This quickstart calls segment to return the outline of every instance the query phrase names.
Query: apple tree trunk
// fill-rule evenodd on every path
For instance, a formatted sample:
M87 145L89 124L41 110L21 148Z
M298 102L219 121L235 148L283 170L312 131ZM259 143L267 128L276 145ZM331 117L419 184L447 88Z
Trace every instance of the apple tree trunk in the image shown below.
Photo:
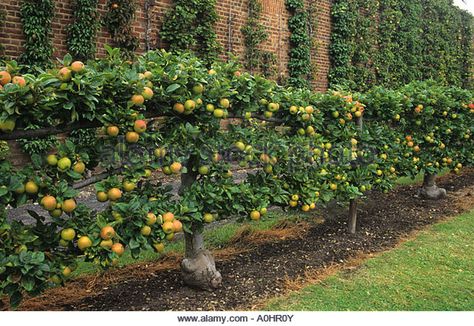
M220 273L216 268L214 259L212 255L205 247L202 231L202 226L194 223L191 226L191 233L185 232L185 256L181 263L181 270L183 281L188 286L205 290L212 290L218 288L222 282L222 278ZM191 157L187 165L187 172L181 175L181 185L179 191L181 196L195 181L197 177L197 173L192 170L195 162L193 162L195 158Z
M441 199L445 197L447 193L445 189L441 188L436 185L436 174L432 174L426 173L424 177L423 185L422 186L419 190L419 196L426 199L437 200Z

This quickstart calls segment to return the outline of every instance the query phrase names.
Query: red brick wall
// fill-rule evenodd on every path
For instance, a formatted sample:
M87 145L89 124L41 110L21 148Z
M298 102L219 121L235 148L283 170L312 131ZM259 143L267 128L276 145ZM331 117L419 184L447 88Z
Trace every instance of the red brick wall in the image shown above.
M288 23L289 14L285 7L285 0L261 0L263 5L262 22L267 28L270 37L263 46L267 50L273 52L277 59L277 73L287 75L289 38ZM220 18L216 26L218 37L225 51L231 50L240 55L244 51L242 35L240 29L247 19L247 8L248 0L218 0L216 8ZM312 57L317 72L314 77L314 90L323 91L327 89L327 75L329 68L329 57L328 50L331 26L330 21L330 13L331 0L309 0L306 2L314 2L318 13L318 28L314 36L318 47ZM22 52L23 34L22 36L19 8L22 0L1 0L0 7L6 11L7 15L4 25L0 30L0 44L5 45L5 56L15 58ZM53 42L55 49L54 56L61 57L67 51L66 38L66 29L72 18L72 0L56 0L55 17L53 21ZM159 36L159 28L162 23L164 14L171 4L172 0L156 0L153 9L150 13L151 23L150 39L152 48L164 46ZM136 0L137 8L136 18L133 27L133 31L140 41L140 52L145 51L145 37L146 21L144 9L145 0ZM103 44L110 43L110 37L103 27L97 37L97 47L99 56L104 53ZM107 10L106 5L107 0L99 0L99 10L102 15Z

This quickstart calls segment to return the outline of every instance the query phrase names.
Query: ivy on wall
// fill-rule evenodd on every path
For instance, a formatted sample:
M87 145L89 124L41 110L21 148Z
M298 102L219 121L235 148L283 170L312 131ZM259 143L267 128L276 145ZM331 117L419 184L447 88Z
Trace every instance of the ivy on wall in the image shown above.
M135 17L136 5L134 0L108 0L107 5L109 9L104 18L104 24L111 36L115 46L121 49L124 56L127 57L132 57L139 44L138 38L132 34L132 22Z
M207 63L210 64L216 60L221 50L221 47L218 42L214 26L218 19L218 15L215 8L216 0L174 0L174 5L166 14L164 18L164 22L161 28L160 33L162 40L168 44L171 51L178 51L192 50L202 59Z
M448 0L416 0L412 1L392 0L336 0L332 8L333 30L330 49L331 67L329 78L331 87L338 85L355 90L364 91L375 85L395 87L417 80L433 79L442 84L470 87L472 60L473 19L470 14L456 7Z
M75 59L81 60L85 60L94 58L96 51L96 40L97 32L100 26L99 15L97 10L98 0L73 0L73 21L68 28L68 35L67 44L69 52Z
M352 85L347 85L354 79L353 77L351 61L354 47L354 38L353 34L355 29L355 16L351 11L353 8L349 0L335 0L331 8L332 24L332 31L329 51L330 55L331 67L328 78L329 80L330 86L338 85L353 88Z
M309 18L308 13L305 9L303 0L286 0L286 6L292 15L289 19L288 26L291 34L290 37L290 49L288 66L289 74L288 82L291 86L299 88L308 88L310 83L311 75L311 42L308 31Z
M50 65L53 52L53 48L51 36L52 34L52 28L51 24L54 13L54 2L51 0L23 0L21 4L20 11L22 26L25 39L24 46L24 53L20 56L19 61L24 64L31 66L36 66L45 67Z
M241 31L244 37L245 52L244 55L244 66L248 71L253 72L260 70L265 77L269 77L274 74L276 59L273 53L260 49L261 44L268 39L268 34L264 25L260 22L262 9L262 3L258 0L249 0L248 5L248 18L245 24L242 26Z

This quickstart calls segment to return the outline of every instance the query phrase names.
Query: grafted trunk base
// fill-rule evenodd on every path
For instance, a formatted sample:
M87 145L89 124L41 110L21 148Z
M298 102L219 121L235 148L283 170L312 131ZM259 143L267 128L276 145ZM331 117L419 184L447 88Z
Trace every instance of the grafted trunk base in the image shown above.
M447 193L445 189L441 188L436 185L436 175L428 174L426 174L424 178L423 186L420 188L417 195L425 199L434 200L438 200L446 197Z
M205 249L202 231L203 230L196 225L192 225L191 228L192 233L185 233L185 257L181 263L181 270L183 281L188 286L205 290L213 290L219 287L222 282L222 277L220 273L216 268L214 259L211 253Z
M193 258L184 258L181 264L181 271L183 280L185 284L191 287L210 291L218 288L222 282L222 277L220 273L216 268L214 259L210 252L206 250L200 250Z

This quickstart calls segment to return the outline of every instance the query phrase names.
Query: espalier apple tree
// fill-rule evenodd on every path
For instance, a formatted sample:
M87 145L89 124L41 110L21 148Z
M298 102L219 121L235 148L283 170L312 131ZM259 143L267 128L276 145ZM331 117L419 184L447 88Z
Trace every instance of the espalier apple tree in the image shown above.
M371 189L389 190L398 176L416 174L421 171L433 176L444 166L456 170L473 163L473 115L472 92L426 84L414 84L397 91L378 89L366 94L351 94L344 92L317 93L278 86L275 82L239 71L235 63L216 63L210 70L193 55L153 51L139 57L133 62L122 60L118 50L109 48L108 57L83 64L66 56L57 69L33 74L20 75L21 68L11 61L2 69L0 97L0 138L4 140L42 136L88 128L97 130L95 147L77 147L67 139L55 152L43 157L33 155L31 163L18 170L8 160L8 147L3 149L0 164L0 292L9 295L12 305L18 305L24 293L38 294L52 283L62 284L75 268L78 258L93 262L105 268L116 265L126 249L135 258L144 250L163 251L166 241L171 241L177 232L185 231L185 254L182 264L183 280L189 285L205 289L217 288L223 280L211 254L204 246L203 226L215 220L231 217L253 220L264 218L270 206L307 211L333 200L351 202L352 217L349 230L355 233L356 199ZM37 223L27 224L6 218L9 209L29 202L39 202L44 213L29 212ZM79 188L95 185L97 201L104 203L104 208L96 212L77 199ZM92 176L86 178L87 170L96 167L91 162L91 153L100 153L98 166ZM160 183L152 177L156 170L166 176ZM40 129L27 130L32 123Z

